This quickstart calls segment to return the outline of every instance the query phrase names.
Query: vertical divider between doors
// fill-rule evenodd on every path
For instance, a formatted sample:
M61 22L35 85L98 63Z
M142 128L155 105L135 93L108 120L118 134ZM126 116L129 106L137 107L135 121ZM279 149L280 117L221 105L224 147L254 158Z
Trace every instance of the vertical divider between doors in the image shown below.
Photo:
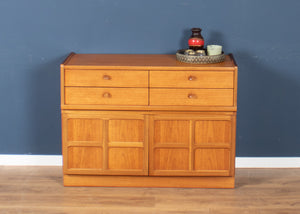
M153 173L154 169L154 136L154 115L149 115L148 122L148 134L149 138L148 143L148 174L150 177Z
M147 176L149 175L149 115L147 114L145 114L144 119L144 125L145 123L144 128L144 167L143 167Z
M108 121L109 120L105 119L103 121L103 169L104 171L108 170L108 130L109 132L108 127Z
M189 133L190 131L189 137L190 135L189 140L189 171L193 171L194 169L194 149L195 133L195 122L194 120L190 120L190 126Z

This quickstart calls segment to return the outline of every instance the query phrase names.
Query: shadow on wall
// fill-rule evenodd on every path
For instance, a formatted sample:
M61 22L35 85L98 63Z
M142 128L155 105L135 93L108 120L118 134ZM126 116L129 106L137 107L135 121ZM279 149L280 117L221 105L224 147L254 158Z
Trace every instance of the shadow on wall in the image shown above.
M31 153L36 154L61 154L61 131L60 108L60 65L67 56L68 55L63 55L63 56L52 59L40 65L35 67L31 85L32 93L30 105L29 109L33 111L31 115L32 115L32 128L31 130L35 133L32 133L34 140L29 147Z
M222 48L225 53L228 54L226 51L227 49L227 43L225 39L225 37L223 33L219 31L210 31L209 34L208 39L205 41L206 45L222 45Z
M191 35L191 29L189 28L187 28L183 30L181 39L180 40L179 45L180 49L187 49L188 47L188 41Z
M300 146L299 141L295 143L295 139L299 139L300 102L299 95L300 87L299 76L295 78L296 72L286 66L283 70L283 63L277 62L273 63L267 62L276 66L272 67L264 65L263 61L247 52L235 52L235 56L239 67L238 94L237 138L237 156L300 156Z

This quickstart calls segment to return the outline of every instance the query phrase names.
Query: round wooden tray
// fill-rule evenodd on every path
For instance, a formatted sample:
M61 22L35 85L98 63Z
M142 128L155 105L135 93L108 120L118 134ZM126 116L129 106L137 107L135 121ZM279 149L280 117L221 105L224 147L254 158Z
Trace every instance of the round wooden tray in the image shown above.
M178 61L186 63L199 64L208 64L219 63L225 61L225 55L223 51L222 54L218 55L206 56L195 56L185 55L184 52L186 50L178 50L176 54L176 57Z

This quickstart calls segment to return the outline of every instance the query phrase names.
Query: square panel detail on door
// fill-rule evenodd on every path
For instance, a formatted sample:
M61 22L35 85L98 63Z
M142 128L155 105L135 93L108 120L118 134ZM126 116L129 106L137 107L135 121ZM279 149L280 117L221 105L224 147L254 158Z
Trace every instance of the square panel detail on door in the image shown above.
M189 141L189 126L190 122L187 120L156 120L154 123L154 143L157 144L179 144L188 145Z
M63 133L63 140L64 166L66 167L63 169L69 173L98 173L102 171L103 167L103 127L104 123L102 119L93 117L89 118L88 116L76 115L72 115L65 114L63 117L63 126L67 127Z
M86 147L76 146L72 146L68 148L68 168L71 169L102 169L103 166L102 153L103 152L101 147Z
M131 175L148 174L148 163L147 156L148 149L145 149L145 145L148 145L145 142L145 123L144 119L127 118L121 119L115 118L117 119L108 119L108 137L107 144L108 150L107 169L113 173L114 172L117 174L129 174Z
M229 145L231 142L231 123L233 123L229 120L215 120L211 119L209 120L196 120L195 123L195 144L208 144L212 145L214 144L216 145L225 144Z
M141 143L141 145L144 141L144 122L143 120L125 119L119 120L121 119L111 119L110 121L109 119L108 131L109 135L108 136L108 141L109 143L116 142L121 142L119 143L126 142L132 142Z
M190 169L190 156L191 128L191 124L190 120L184 118L172 119L157 116L157 118L153 119L150 126L153 133L153 138L149 141L151 142L150 155L150 171L151 175L181 175L186 172Z
M195 165L194 166L195 170L214 170L218 171L223 170L229 171L230 167L230 153L229 149L196 149L195 152L195 162L194 160Z
M159 148L158 150L158 148L154 150L154 169L157 170L188 170L189 168L189 150L187 149Z
M103 121L99 119L78 118L71 118L67 120L67 141L70 142L82 141L87 142L93 142L102 143L102 131Z
M148 175L148 137L148 130L145 124L145 116L141 113L115 112L69 111L62 115L62 125L64 126L63 139L64 167L64 173L71 174L112 175Z
M109 159L108 160L108 169L113 170L142 170L144 165L144 158L143 160L144 155L143 148L109 148L108 155Z
M150 138L149 159L149 174L156 176L214 176L218 175L222 176L226 176L230 175L232 161L231 157L232 143L232 116L224 114L214 114L204 113L183 115L179 113L172 115L173 119L167 114L159 114L151 116L150 123L150 136L154 137Z

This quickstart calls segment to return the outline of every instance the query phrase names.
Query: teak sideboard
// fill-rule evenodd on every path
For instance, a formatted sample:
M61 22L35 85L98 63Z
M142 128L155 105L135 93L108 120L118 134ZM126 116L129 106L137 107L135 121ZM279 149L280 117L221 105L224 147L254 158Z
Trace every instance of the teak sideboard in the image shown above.
M195 65L176 61L175 55L91 54L79 54L71 53L61 66L61 99L63 164L64 186L123 186L146 187L191 187L214 188L234 188L235 174L235 150L237 95L237 67L232 55L228 55L223 63Z

